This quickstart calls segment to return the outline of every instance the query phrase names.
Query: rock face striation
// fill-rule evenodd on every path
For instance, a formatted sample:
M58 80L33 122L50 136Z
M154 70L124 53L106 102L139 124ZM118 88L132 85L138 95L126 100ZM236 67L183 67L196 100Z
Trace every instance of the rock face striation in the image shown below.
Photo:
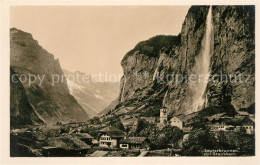
M31 34L22 31L15 28L10 29L10 67L11 71L10 75L11 97L10 95L11 115L11 126L15 127L30 124L43 123L50 124L58 122L85 121L89 119L87 114L70 93L66 80L66 79L61 80L63 73L59 62L53 55L49 53L40 46L36 40L34 40ZM31 82L30 84L29 78L31 78ZM35 78L31 75L37 76ZM58 81L58 77L61 79Z
M150 116L159 114L159 109L163 106L169 107L169 113L182 114L188 114L194 112L191 107L192 103L193 91L190 84L191 75L195 73L195 66L204 64L196 57L200 56L205 44L206 22L210 6L192 6L189 10L184 21L180 34L177 36L156 36L137 44L134 49L128 52L123 59L121 63L124 73L124 75L121 80L118 103L112 110L116 112L125 107L135 107L131 110L137 113L143 113ZM214 106L225 108L232 106L237 110L248 107L255 103L255 19L254 6L212 6L212 27L213 25L212 44L210 62L210 79L215 81L207 82L205 93L205 102L202 108Z

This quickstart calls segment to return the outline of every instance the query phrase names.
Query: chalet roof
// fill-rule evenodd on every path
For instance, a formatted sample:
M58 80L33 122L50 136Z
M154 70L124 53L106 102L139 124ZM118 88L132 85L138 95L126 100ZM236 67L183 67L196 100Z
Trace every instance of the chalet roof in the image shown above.
M125 136L124 132L107 132L108 135L112 138L123 138Z
M255 118L253 117L249 117L249 119L250 119L254 122L255 122Z
M182 128L183 132L189 132L193 129L190 127L184 127Z
M227 126L229 125L223 122L221 123L217 122L213 124L209 124L209 126Z
M174 119L172 118L177 118L178 120L183 121L183 118L177 116L173 116L170 120Z
M108 127L107 127L99 131L100 132L99 136L103 134L103 133L107 133L110 137L111 135L111 138L121 138L125 136L124 132L114 127L110 126Z
M219 120L223 115L226 115L226 113L218 113L220 114L216 114L212 116L206 118L210 121L211 121L215 119L215 120Z
M138 120L138 118L132 117L134 118L124 119L120 119L123 125L129 124L134 125L132 124L137 124Z
M142 144L144 142L146 142L144 141L148 138L144 137L127 137L129 138L123 139L121 140L120 143L125 144Z
M250 118L248 117L244 117L241 121L241 125L254 125L255 122Z
M93 139L93 137L87 133L77 133L79 134L75 134L73 135L80 139Z
M192 114L182 115L178 115L177 117L181 120L185 122L192 118L196 116L196 113L190 113Z
M128 119L132 117L130 115L126 115L125 114L124 119Z
M122 132L122 130L120 130L112 126L107 126L109 127L106 127L99 131L100 132Z
M249 116L249 113L245 111L237 111L239 115L245 116Z
M45 147L41 147L46 150L52 149L56 149L58 147L50 146L43 146Z
M154 117L141 117L141 119L143 119L149 122L155 122L156 118Z

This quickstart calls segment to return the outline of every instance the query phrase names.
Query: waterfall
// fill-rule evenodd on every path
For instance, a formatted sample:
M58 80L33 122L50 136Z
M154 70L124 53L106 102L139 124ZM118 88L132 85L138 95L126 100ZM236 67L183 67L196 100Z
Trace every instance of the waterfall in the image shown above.
M126 78L124 76L123 79L124 77L122 90L120 98L120 104L123 100L123 96L125 88L125 86Z
M210 60L212 52L213 36L214 38L212 31L213 33L212 18L212 7L210 6L207 16L206 25L206 31L203 39L201 45L201 50L200 54L196 57L195 62L194 70L196 77L197 77L195 82L190 82L190 88L192 92L192 112L198 111L198 110L202 109L205 104L207 98L205 98L205 94L208 82L208 80L210 73Z
M164 106L165 106L165 102L168 94L168 90L167 90L164 96L164 98L162 104Z
M157 66L155 71L153 75L153 81L157 78L158 74L157 76L158 70L158 66Z

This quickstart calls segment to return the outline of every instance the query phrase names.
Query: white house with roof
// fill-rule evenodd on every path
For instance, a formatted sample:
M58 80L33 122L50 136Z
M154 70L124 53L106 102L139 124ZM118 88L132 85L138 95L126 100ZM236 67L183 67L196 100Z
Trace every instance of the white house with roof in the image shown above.
M125 135L124 132L114 127L110 126L108 127L107 127L99 131L100 133L98 138L99 140L99 146L101 147L105 147L114 148L119 147L119 141L124 138Z
M147 137L129 137L125 139L122 139L120 142L120 148L125 149L135 149L148 148L149 146L149 141Z
M183 121L179 118L175 116L176 117L171 118L170 121L169 120L171 126L175 126L181 129L183 128Z
M241 121L240 125L241 124L242 125L236 126L235 130L238 131L241 127L246 129L246 133L249 134L253 134L255 130L255 124L254 119L253 119L249 117L244 117Z

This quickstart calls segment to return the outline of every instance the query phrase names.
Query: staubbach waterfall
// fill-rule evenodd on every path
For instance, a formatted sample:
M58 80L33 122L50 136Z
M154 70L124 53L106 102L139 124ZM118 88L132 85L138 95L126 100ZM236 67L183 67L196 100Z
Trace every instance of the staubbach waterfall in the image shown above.
M212 47L213 41L213 36L212 15L212 7L210 6L207 16L206 23L206 29L204 37L201 44L201 49L200 53L196 58L194 69L194 73L196 76L196 80L191 82L190 83L189 85L192 92L192 99L191 112L195 112L202 109L204 106L205 102L207 102L206 97L205 95L209 76L210 74L210 60L212 52L213 46Z

